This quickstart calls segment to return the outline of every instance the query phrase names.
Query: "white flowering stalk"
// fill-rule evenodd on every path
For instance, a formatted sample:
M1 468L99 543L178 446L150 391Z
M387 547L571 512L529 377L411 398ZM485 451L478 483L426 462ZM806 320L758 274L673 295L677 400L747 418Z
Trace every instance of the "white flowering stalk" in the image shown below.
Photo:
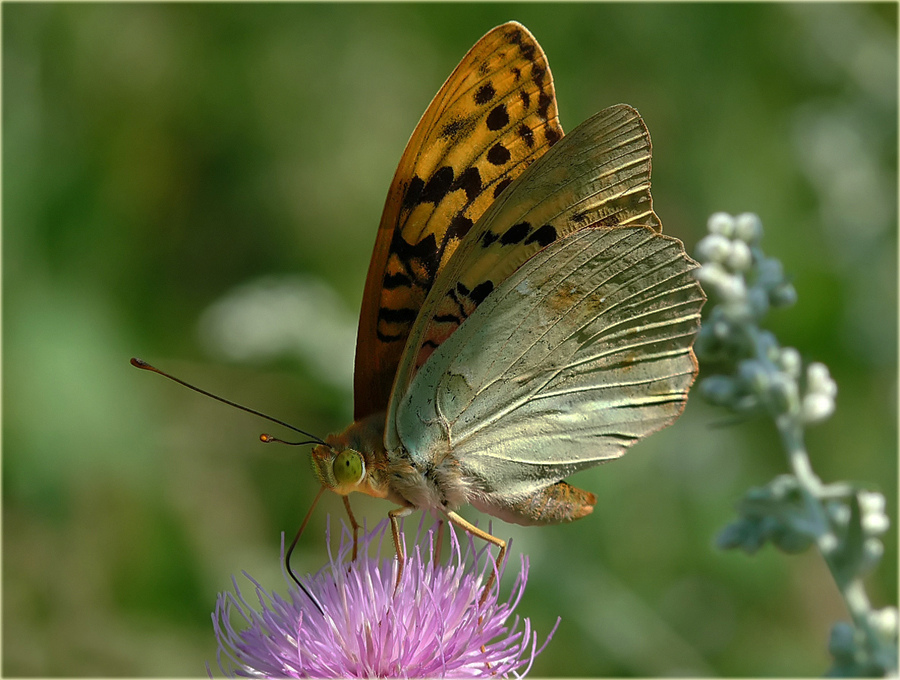
M739 518L723 531L717 541L722 548L741 548L752 554L768 541L786 553L800 552L814 542L824 558L850 611L853 623L839 622L833 627L829 647L835 661L828 675L847 676L897 675L898 609L891 607L873 611L861 579L879 562L884 548L878 537L888 529L884 495L844 482L825 485L813 471L804 443L804 429L833 415L838 387L824 364L812 363L805 367L796 348L780 347L774 335L758 326L771 307L791 306L797 299L795 288L785 278L780 260L766 257L761 249L762 225L757 215L747 213L736 216L716 212L708 221L709 234L699 242L695 254L702 265L695 274L709 295L717 300L702 327L694 349L703 363L732 366L732 374L707 376L699 385L702 396L739 414L767 414L774 419L794 474L780 475L766 486L750 489L739 505Z

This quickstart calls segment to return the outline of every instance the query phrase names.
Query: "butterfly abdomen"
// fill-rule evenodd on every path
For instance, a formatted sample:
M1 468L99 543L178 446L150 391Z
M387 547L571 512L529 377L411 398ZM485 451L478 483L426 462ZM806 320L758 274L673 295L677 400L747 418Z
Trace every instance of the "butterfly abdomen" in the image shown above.
M495 504L488 498L481 501L473 500L472 504L485 512L506 521L522 525L540 525L570 522L586 516L592 512L597 499L594 494L570 485L562 480L517 500L505 499L501 504Z

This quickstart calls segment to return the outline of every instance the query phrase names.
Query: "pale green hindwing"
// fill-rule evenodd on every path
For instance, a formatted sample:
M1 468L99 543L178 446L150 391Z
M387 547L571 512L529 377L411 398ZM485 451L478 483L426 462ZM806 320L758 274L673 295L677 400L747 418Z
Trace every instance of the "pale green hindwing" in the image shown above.
M387 414L384 440L386 451L396 450L401 444L396 428L397 406L408 390L415 373L427 362L427 355L450 337L486 296L475 294L496 289L503 280L541 249L575 231L592 226L643 225L659 230L659 221L652 208L650 189L651 147L648 131L637 111L626 105L615 105L595 114L558 142L505 189L471 229L439 275L422 306L407 341L396 375Z
M449 450L473 485L475 495L469 501L482 508L501 507L572 474L622 454L633 443L672 422L682 410L697 367L691 348L704 298L691 272L697 265L685 253L681 242L644 227L591 227L568 234L535 255L503 282L429 358L396 406L396 432L411 459L421 465L438 460Z

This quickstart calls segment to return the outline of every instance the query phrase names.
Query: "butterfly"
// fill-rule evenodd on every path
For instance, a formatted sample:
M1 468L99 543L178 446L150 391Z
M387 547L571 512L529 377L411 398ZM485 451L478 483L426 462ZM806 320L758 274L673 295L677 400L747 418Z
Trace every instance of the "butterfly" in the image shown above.
M565 135L559 122L553 82L545 53L525 26L511 21L490 31L468 52L435 97L413 132L390 186L367 275L358 329L354 383L354 423L311 449L314 467L322 487L342 495L356 536L357 527L347 496L354 491L390 500L396 507L388 513L402 573L403 557L398 520L416 510L425 510L498 546L498 566L507 543L467 521L455 511L467 504L502 520L529 525L569 522L591 513L596 495L565 483L567 476L617 457L642 438L672 423L681 414L698 366L692 349L704 296L691 271L697 266L677 239L663 235L650 195L651 144L647 128L637 111L623 104L606 108Z

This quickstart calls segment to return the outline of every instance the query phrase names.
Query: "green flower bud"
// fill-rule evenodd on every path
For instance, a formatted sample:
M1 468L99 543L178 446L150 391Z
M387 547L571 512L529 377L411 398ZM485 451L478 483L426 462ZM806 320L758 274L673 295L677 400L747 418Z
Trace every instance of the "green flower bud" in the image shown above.
M780 347L774 334L769 331L763 330L757 334L759 349L761 354L774 363L777 362L780 352Z
M721 405L728 405L733 401L738 391L738 386L735 380L729 376L719 375L713 375L703 380L700 384L700 391L703 397L714 404Z
M838 622L832 628L829 641L829 650L834 657L839 660L851 661L856 653L855 631L854 627L848 623L844 622Z
M884 548L882 542L876 538L871 537L864 540L862 549L863 563L861 569L862 572L867 572L873 569L878 563L882 557L884 552Z
M738 378L746 385L747 390L760 395L764 395L769 388L770 384L770 377L769 372L763 363L755 359L747 359L740 362L738 366Z
M765 316L769 309L769 297L765 290L758 286L754 286L747 293L748 302L751 312L756 319L760 319Z
M771 305L778 308L789 307L797 302L797 293L794 287L791 283L784 283L770 290L769 296Z
M840 501L829 501L826 506L826 509L830 519L836 525L840 527L846 527L850 520L851 516L851 510L846 504Z
M770 290L784 283L784 278L783 265L779 260L772 258L762 258L757 265L759 284Z
M796 381L783 373L778 372L771 377L771 386L769 391L770 403L776 413L794 413L799 407L799 392Z

